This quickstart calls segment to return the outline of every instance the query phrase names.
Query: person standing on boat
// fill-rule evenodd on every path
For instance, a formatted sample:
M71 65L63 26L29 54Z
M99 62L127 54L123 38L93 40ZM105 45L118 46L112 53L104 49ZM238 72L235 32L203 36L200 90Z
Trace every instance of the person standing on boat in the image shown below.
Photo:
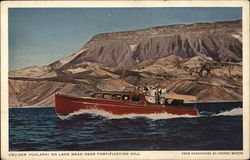
M156 103L156 96L155 98L156 93L156 89L152 86L150 86L149 90L148 101L151 103Z
M160 104L164 105L165 103L166 98L165 98L167 91L166 87L162 87L161 89L160 100Z
M137 91L139 94L139 95L143 94L143 91L140 86L138 88L137 86Z
M143 90L145 94L146 95L148 95L146 96L150 95L150 88L146 82L145 85L143 89Z
M150 96L155 97L155 88L154 87L150 87Z
M155 100L156 104L159 104L159 92L158 88L159 90L158 86L155 86L155 93L154 97L155 95Z
M157 104L160 104L160 100L162 91L160 86L158 86L156 93L156 97L157 101L156 99Z

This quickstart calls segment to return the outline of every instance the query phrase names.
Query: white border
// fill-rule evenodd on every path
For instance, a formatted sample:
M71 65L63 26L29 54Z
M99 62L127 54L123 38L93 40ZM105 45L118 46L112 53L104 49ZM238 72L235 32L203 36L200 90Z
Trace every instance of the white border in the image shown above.
M249 1L181 1L176 2L170 1L83 1L19 1L5 1L1 3L1 158L4 159L75 159L248 159L249 157L249 87ZM59 8L64 7L71 8L78 7L243 7L243 14L242 18L243 24L243 90L243 135L244 139L243 150L243 155L223 155L225 154L218 155L218 153L222 153L224 151L208 151L207 153L217 152L217 155L206 155L199 154L190 156L182 155L182 151L139 151L140 156L70 156L11 156L10 158L9 154L17 154L22 153L26 154L33 153L47 153L49 154L54 153L58 154L63 153L76 153L71 151L67 152L8 152L9 145L8 144L9 139L8 132L9 129L8 124L8 8L21 8L24 7L28 8L43 7L55 7ZM79 153L98 153L97 151L89 152L76 152ZM207 151L193 151L199 153L205 152ZM129 153L131 151L125 151ZM111 151L107 153L112 153Z

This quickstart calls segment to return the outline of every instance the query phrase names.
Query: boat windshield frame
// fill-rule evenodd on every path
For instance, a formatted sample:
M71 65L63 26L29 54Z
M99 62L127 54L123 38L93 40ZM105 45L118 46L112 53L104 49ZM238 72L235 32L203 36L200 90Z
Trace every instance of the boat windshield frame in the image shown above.
M108 92L104 91L97 91L95 92L91 92L89 93L89 97L96 98L96 99L111 100L117 100L127 102L133 102L135 103L144 102L143 98L142 98L138 96L135 98L131 92L116 92L106 91ZM97 94L98 94L98 96L94 96Z

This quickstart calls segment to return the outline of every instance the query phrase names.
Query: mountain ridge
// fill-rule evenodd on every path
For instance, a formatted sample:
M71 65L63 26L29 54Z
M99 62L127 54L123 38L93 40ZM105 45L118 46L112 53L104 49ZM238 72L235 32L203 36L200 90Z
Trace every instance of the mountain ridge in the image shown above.
M155 27L134 31L115 32L109 33L97 34L90 39L82 49L85 49L83 53L64 66L64 68L73 64L84 62L97 62L102 63L107 66L116 66L131 67L139 62L149 59L156 59L171 55L175 55L184 58L190 58L196 56L210 57L216 61L223 62L238 62L242 61L242 22L238 19L237 21L210 23L203 23L183 25L176 25Z
M80 50L67 57L41 67L37 66L33 66L22 69L9 72L9 103L11 107L34 106L54 106L54 94L58 92L75 96L82 96L84 91L89 90L121 90L125 87L141 86L147 83L151 85L167 85L167 92L172 92L196 96L199 102L210 101L242 101L242 23L239 19L238 21L193 24L183 25L160 26L135 31L106 33L93 36ZM125 72L123 80L120 79L124 70ZM173 32L173 30L178 30L178 32Z

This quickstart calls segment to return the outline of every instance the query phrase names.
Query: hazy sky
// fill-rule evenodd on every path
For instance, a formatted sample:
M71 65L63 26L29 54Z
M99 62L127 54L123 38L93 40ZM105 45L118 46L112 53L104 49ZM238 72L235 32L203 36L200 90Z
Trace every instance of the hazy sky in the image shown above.
M26 67L32 65L45 65L66 57L79 50L90 38L96 34L108 32L132 30L141 29L156 26L175 24L189 24L201 22L207 22L228 21L240 19L242 18L241 8L228 8L222 7L224 8L13 8L9 9L9 70L12 70Z

